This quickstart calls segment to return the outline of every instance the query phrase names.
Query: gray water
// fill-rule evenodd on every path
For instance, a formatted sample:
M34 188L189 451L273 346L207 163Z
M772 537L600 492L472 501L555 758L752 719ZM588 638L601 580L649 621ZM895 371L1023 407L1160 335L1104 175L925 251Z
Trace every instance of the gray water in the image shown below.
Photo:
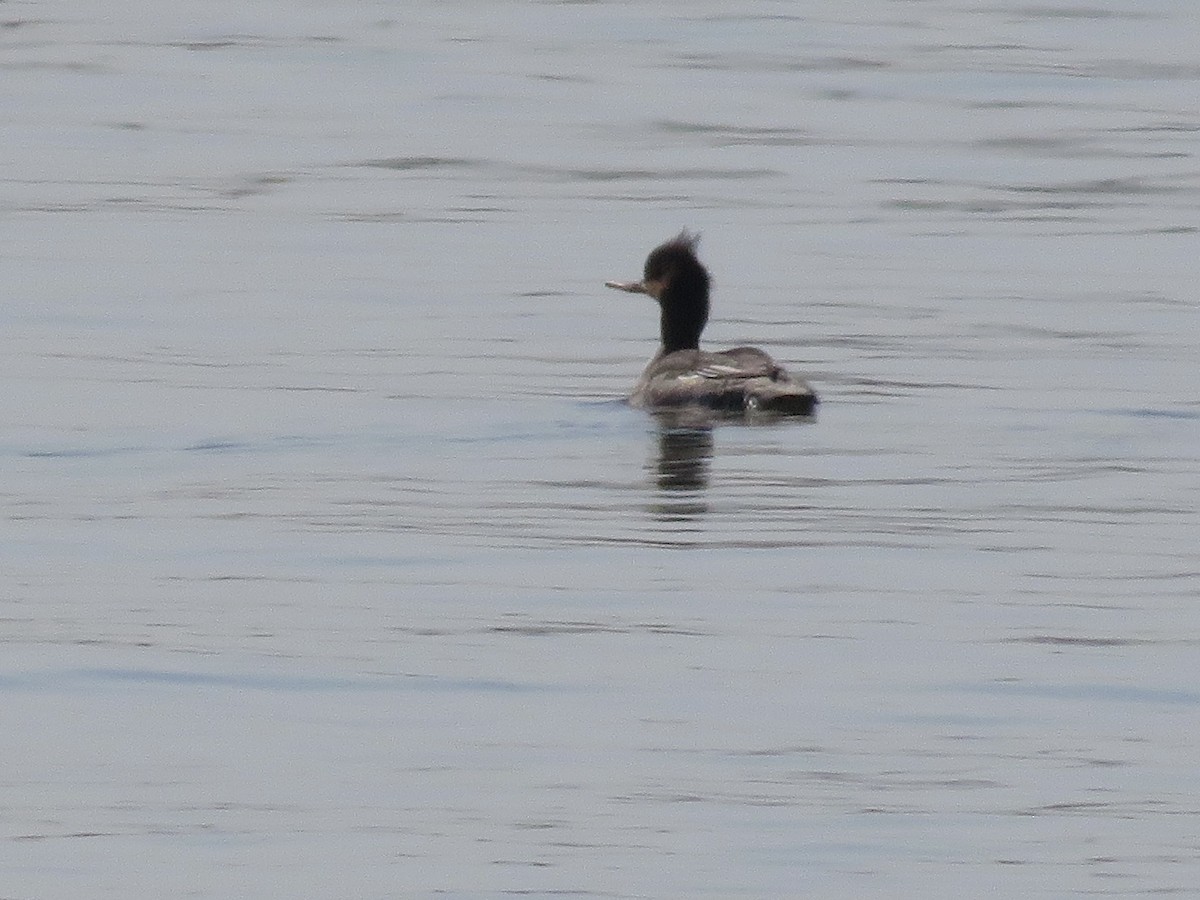
M6 899L205 897L1016 897L1200 895L1200 537L1197 256L1200 227L1200 8L1191 0L759 2L54 2L0 4L0 499L0 895ZM824 401L815 421L675 430L620 403L655 347L655 312L646 300L604 290L604 279L637 277L646 251L684 226L697 229L716 284L709 344L759 343L816 386Z

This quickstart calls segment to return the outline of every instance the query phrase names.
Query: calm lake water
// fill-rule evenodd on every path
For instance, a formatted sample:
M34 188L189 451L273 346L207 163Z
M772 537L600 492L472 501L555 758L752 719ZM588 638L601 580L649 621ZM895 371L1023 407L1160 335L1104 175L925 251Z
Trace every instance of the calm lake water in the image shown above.
M1200 7L1191 0L751 2L369 2L57 3L10 0L0 6L0 493L4 506L0 552L0 895L7 900L205 897L343 898L548 896L639 898L1200 896L1200 420L1197 291L1200 236ZM602 283L638 276L646 251L684 226L697 229L716 284L710 344L758 343L815 385L824 400L815 421L676 430L620 403L656 344L655 309Z

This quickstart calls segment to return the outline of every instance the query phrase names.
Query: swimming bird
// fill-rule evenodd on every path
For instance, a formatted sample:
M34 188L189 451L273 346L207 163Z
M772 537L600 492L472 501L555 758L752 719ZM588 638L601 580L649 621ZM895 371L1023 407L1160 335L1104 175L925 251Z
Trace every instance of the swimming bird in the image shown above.
M709 315L710 275L695 254L699 236L685 231L652 250L645 261L642 280L631 282L608 281L605 286L628 292L647 294L660 305L661 346L642 374L628 400L634 406L653 410L686 407L697 407L726 412L756 412L808 416L812 415L819 400L810 385L793 377L764 351L753 347L739 347L719 352L700 351L698 342Z

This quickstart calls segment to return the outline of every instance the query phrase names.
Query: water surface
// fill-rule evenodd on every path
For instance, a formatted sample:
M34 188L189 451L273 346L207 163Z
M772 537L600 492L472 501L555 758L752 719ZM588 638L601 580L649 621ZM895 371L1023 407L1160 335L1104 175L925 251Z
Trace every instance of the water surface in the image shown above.
M12 898L445 896L752 897L1190 895L1200 875L1196 790L1200 655L1195 253L1200 217L1195 4L926 2L693 4L690 3L216 3L182 13L153 4L5 4L0 11L0 266L7 299L0 313L0 432L3 826L0 880ZM758 343L815 384L824 401L814 422L674 429L619 402L654 349L655 310L601 284L638 275L646 251L684 226L699 229L716 284L710 343Z

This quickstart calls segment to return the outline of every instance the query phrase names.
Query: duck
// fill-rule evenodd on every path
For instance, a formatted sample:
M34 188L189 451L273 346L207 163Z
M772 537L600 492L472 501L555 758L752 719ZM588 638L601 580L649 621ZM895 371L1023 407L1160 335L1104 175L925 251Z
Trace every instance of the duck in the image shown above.
M627 400L632 406L652 411L697 408L725 414L768 414L811 417L819 401L815 390L803 380L793 376L767 353L756 347L742 346L717 352L700 350L699 341L708 319L711 278L696 253L700 235L685 230L651 250L645 261L642 280L634 281L606 281L606 286L623 292L649 295L660 307L660 345L639 378Z

